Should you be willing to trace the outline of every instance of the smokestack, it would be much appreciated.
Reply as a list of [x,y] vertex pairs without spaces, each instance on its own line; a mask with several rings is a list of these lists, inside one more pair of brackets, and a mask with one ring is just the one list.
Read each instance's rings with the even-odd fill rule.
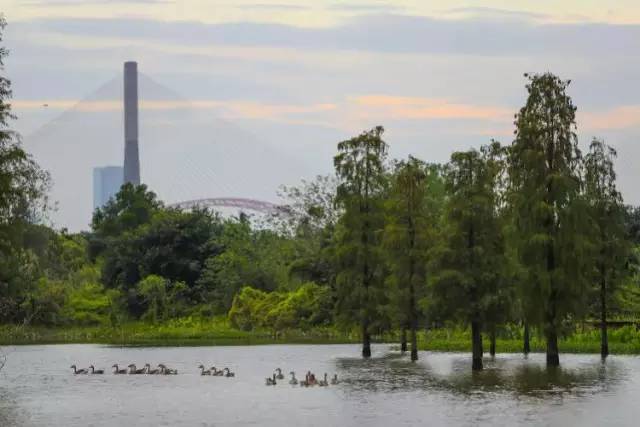
[[125,136],[124,171],[124,183],[140,184],[140,169],[139,158],[138,135],[138,89],[137,66],[137,62],[124,62],[124,114]]

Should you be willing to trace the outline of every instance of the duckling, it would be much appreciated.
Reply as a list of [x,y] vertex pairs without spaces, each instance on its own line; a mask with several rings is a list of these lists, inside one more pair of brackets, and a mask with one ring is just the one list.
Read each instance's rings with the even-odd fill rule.
[[282,374],[282,370],[280,368],[276,368],[275,372],[277,372],[276,378],[280,380],[284,379],[284,375]]
[[70,368],[74,370],[74,375],[85,374],[89,373],[87,369],[77,369],[76,365],[74,364],[73,366],[72,364]]
[[265,380],[266,385],[269,386],[275,386],[276,384],[276,374],[274,373],[272,378],[267,377]]
[[226,371],[225,377],[235,377],[235,373],[230,371],[228,367],[225,367],[222,372]]
[[125,369],[119,369],[118,364],[115,364],[111,367],[114,368],[113,374],[126,374],[127,372],[127,370]]
[[339,383],[337,374],[334,374],[333,378],[331,380],[331,384],[334,385],[340,384]]
[[135,364],[132,364],[128,365],[129,370],[129,374],[144,374],[146,370],[146,367],[141,369],[137,369]]
[[89,367],[91,370],[91,374],[104,374],[104,369],[96,370],[93,365],[90,365]]
[[328,386],[329,384],[327,378],[327,373],[324,373],[324,379],[319,381],[318,384],[319,386],[324,387]]
[[291,377],[289,384],[293,385],[297,385],[298,383],[298,381],[295,376],[295,372],[291,371],[290,373]]
[[151,369],[151,367],[149,363],[147,363],[146,365],[145,363],[146,373],[147,374],[152,375],[156,375],[160,373],[160,369]]
[[201,376],[211,376],[212,374],[211,370],[205,370],[204,366],[201,363],[198,367],[200,370],[201,368]]

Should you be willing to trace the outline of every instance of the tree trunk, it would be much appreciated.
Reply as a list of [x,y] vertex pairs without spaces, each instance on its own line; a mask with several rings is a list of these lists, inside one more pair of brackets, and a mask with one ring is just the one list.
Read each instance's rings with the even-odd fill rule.
[[495,327],[491,327],[490,334],[490,355],[492,358],[495,357],[496,351],[496,334]]
[[363,342],[362,353],[363,358],[367,358],[371,357],[371,340],[368,325],[368,320],[365,315],[362,324],[362,338]]
[[604,270],[605,269],[601,268],[601,321],[600,325],[601,329],[601,356],[603,360],[609,355],[608,340],[607,321],[606,317],[607,313],[606,304],[606,280],[604,274]]
[[418,359],[417,337],[417,333],[416,329],[417,329],[414,325],[411,329],[411,360],[413,361],[417,361]]
[[524,339],[523,350],[524,354],[527,355],[530,353],[530,334],[529,325],[527,321],[525,321],[524,324],[524,334],[523,341]]
[[405,327],[402,327],[401,338],[401,352],[404,354],[407,350],[407,331]]
[[555,322],[555,310],[552,310],[552,312],[547,319],[546,332],[547,347],[546,348],[546,359],[547,367],[556,367],[560,365],[559,358],[558,341],[557,328]]
[[479,320],[475,320],[471,322],[472,336],[472,370],[483,370],[483,363],[482,358],[483,354],[482,343],[481,326]]

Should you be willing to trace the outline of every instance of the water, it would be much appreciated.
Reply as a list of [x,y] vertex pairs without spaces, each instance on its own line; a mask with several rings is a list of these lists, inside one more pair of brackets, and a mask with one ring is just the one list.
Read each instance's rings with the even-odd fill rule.
[[[292,345],[237,347],[124,348],[93,345],[54,345],[4,348],[8,361],[0,376],[0,426],[216,426],[239,425],[280,426],[328,426],[479,425],[624,426],[640,425],[640,357],[612,356],[603,365],[596,355],[561,355],[562,369],[549,371],[544,368],[544,355],[499,355],[495,360],[485,359],[485,372],[471,373],[468,354],[422,352],[418,363],[413,364],[384,345],[374,346],[374,359],[366,361],[359,359],[359,347],[354,345]],[[69,367],[72,363],[84,368],[91,364],[107,369],[115,362],[125,366],[133,361],[138,365],[164,363],[179,370],[178,376],[131,376],[127,375],[73,376]],[[276,367],[297,372],[299,379],[309,369],[319,375],[337,373],[342,382],[337,386],[305,388],[291,386],[284,381],[274,387],[265,387],[264,380]],[[206,366],[229,367],[236,372],[236,378],[200,377],[196,366],[202,363]]]

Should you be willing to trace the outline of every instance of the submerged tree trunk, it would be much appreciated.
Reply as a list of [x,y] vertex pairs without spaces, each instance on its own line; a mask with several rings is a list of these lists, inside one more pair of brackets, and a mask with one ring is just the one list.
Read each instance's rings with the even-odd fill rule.
[[492,326],[490,332],[490,348],[489,352],[491,357],[495,357],[496,351],[496,333],[495,328],[496,327]]
[[407,331],[405,327],[402,327],[401,336],[401,352],[404,353],[407,351]]
[[547,315],[546,334],[546,339],[547,343],[546,350],[546,362],[548,367],[554,367],[559,366],[560,362],[559,361],[558,338],[556,320],[555,301],[552,294],[549,303],[550,307]]
[[479,320],[475,320],[471,322],[472,336],[472,370],[483,370],[483,363],[482,358],[483,354],[482,343],[481,326]]
[[368,324],[368,318],[364,318],[362,324],[362,340],[363,344],[362,351],[362,356],[365,358],[369,358],[371,355],[371,339]]
[[418,360],[417,336],[417,332],[416,329],[418,329],[414,326],[411,330],[411,360],[414,361]]
[[529,325],[527,321],[525,321],[524,324],[524,331],[523,336],[524,334],[523,341],[524,339],[523,347],[523,351],[526,356],[530,353],[530,334]]
[[601,356],[604,360],[608,356],[609,352],[608,343],[608,336],[606,314],[607,316],[606,301],[606,281],[603,268],[601,268],[601,321],[600,325],[601,329]]

